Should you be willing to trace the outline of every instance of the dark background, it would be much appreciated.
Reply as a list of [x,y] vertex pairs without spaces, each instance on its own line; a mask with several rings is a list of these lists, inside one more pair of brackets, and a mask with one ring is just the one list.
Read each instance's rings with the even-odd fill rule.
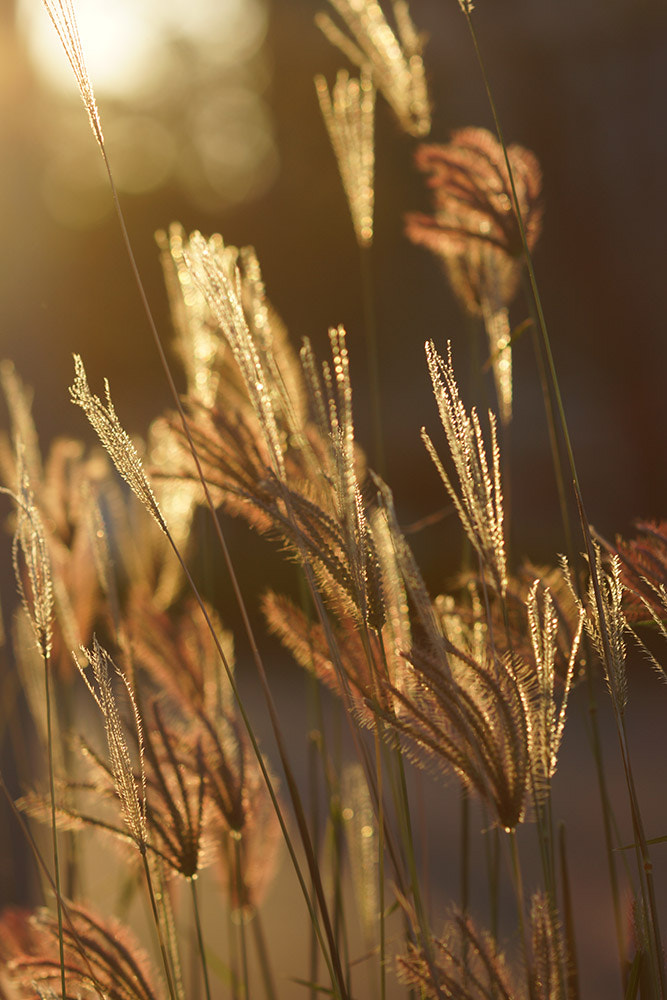
[[[535,262],[589,517],[601,534],[630,533],[635,517],[664,517],[667,474],[665,439],[665,314],[667,131],[667,5],[657,0],[479,0],[475,21],[507,138],[534,151],[543,167],[545,216]],[[109,377],[117,410],[127,429],[140,434],[170,403],[111,210],[92,226],[75,228],[56,222],[40,194],[49,152],[45,123],[65,103],[41,87],[15,28],[13,6],[5,0],[0,10],[0,356],[12,358],[25,381],[35,387],[35,416],[44,447],[59,433],[91,438],[80,413],[66,401],[74,351],[82,353],[94,388]],[[173,179],[147,194],[122,196],[129,229],[159,327],[168,339],[169,323],[153,232],[175,220],[208,233],[219,230],[228,243],[255,245],[270,297],[297,342],[306,335],[325,353],[327,326],[346,325],[357,392],[355,403],[359,441],[370,443],[358,254],[331,151],[317,108],[311,77],[321,71],[331,80],[344,61],[313,26],[314,0],[273,0],[260,61],[263,98],[270,113],[275,162],[262,191],[232,206],[197,196]],[[400,133],[385,103],[378,98],[374,268],[389,479],[405,524],[443,507],[445,496],[418,437],[422,423],[441,442],[423,354],[423,341],[432,337],[442,350],[450,337],[465,396],[469,370],[468,330],[434,258],[402,237],[404,212],[429,209],[429,199],[411,161],[415,144]],[[528,336],[515,347],[515,413],[512,436],[513,552],[536,561],[551,561],[563,545],[538,379]],[[424,52],[435,111],[430,141],[445,141],[453,128],[492,123],[464,19],[455,0],[412,0],[412,17],[429,38]],[[430,585],[436,593],[459,568],[461,533],[451,518],[413,538]],[[244,584],[251,594],[257,558],[277,580],[279,562],[262,543],[252,543],[253,558],[239,561]],[[641,696],[656,689],[642,666],[635,679]],[[232,528],[232,546],[240,555],[248,542],[244,529]],[[235,621],[221,577],[220,601],[226,621]],[[118,110],[99,100],[102,119]],[[86,112],[79,106],[79,128],[86,134]],[[516,323],[526,314],[520,303],[511,314]]]

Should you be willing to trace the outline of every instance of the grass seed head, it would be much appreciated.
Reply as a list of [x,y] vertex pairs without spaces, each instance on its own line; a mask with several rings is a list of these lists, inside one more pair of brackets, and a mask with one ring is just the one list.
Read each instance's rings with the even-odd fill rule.
[[322,114],[336,158],[352,218],[357,241],[361,247],[371,246],[373,238],[374,181],[374,122],[375,90],[368,72],[362,69],[360,79],[351,79],[346,71],[339,71],[331,94],[323,76],[315,77],[316,90]]
[[431,115],[422,54],[422,41],[410,17],[407,3],[402,0],[393,0],[393,8],[398,36],[392,31],[377,0],[330,0],[331,5],[347,27],[349,34],[344,31],[325,13],[316,15],[316,22],[327,38],[360,69],[369,71],[375,85],[390,105],[404,131],[413,136],[426,136],[431,129]]
[[71,401],[82,408],[119,473],[152,516],[163,532],[167,532],[166,524],[150,485],[141,460],[134,445],[118,419],[110,396],[109,383],[105,380],[106,404],[90,391],[84,366],[80,355],[74,355],[75,371],[75,381],[69,389]]

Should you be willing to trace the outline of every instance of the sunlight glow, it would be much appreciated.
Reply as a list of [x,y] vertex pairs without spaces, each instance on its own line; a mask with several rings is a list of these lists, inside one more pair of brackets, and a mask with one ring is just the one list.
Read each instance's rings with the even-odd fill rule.
[[[86,64],[100,109],[118,190],[141,195],[174,180],[200,207],[217,209],[249,199],[264,190],[275,175],[277,159],[270,113],[261,95],[268,76],[260,55],[268,24],[268,0],[113,0],[73,0]],[[95,224],[109,211],[107,181],[80,115],[80,97],[69,65],[46,11],[38,0],[17,0],[17,23],[42,90],[46,111],[39,137],[47,152],[41,191],[51,213],[60,223],[78,227]]]
[[[199,0],[196,4],[183,0],[115,0],[112,5],[105,0],[80,0],[75,9],[88,70],[98,97],[126,98],[159,89],[170,72],[169,46],[181,40],[197,48],[204,62],[215,60],[218,67],[246,59],[259,48],[265,35],[267,15],[262,0]],[[45,10],[34,0],[19,0],[17,15],[20,30],[24,37],[35,68],[45,83],[65,93],[72,93],[74,86],[70,69],[60,47]]]

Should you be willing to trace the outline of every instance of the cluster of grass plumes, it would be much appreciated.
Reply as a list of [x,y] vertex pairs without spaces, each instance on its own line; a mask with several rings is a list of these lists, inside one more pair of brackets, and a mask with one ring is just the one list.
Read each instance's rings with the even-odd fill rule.
[[[667,535],[664,524],[640,523],[638,538],[601,549],[586,521],[564,413],[551,405],[560,398],[531,258],[541,225],[540,170],[532,154],[476,126],[416,150],[417,167],[428,174],[436,213],[407,215],[407,236],[439,254],[461,305],[488,333],[501,424],[466,404],[455,362],[462,350],[426,343],[426,362],[445,439],[423,428],[420,434],[460,523],[468,558],[450,592],[430,595],[381,468],[382,440],[370,461],[356,439],[348,341],[342,326],[329,330],[330,357],[320,362],[308,341],[296,351],[269,301],[255,251],[173,226],[157,236],[186,392],[178,394],[146,299],[150,327],[174,393],[175,410],[156,419],[144,444],[130,439],[114,409],[108,384],[104,401],[92,392],[78,354],[69,398],[84,410],[104,450],[58,441],[43,459],[27,392],[9,364],[1,369],[12,429],[0,446],[0,466],[14,510],[12,556],[19,596],[13,635],[20,680],[46,762],[13,805],[38,867],[45,907],[0,915],[0,996],[165,999],[329,994],[342,1000],[367,992],[471,1000],[577,1000],[581,992],[566,841],[552,798],[571,691],[601,673],[606,679],[621,748],[632,824],[631,836],[619,841],[606,790],[603,749],[591,714],[621,985],[626,1000],[665,1000],[664,968],[658,904],[624,719],[631,694],[625,651],[647,625],[667,639]],[[393,2],[396,35],[376,0],[330,0],[349,35],[326,14],[318,18],[324,32],[361,70],[358,82],[342,70],[331,93],[322,77],[315,82],[364,262],[373,245],[375,93],[383,94],[406,133],[421,138],[431,129],[422,44],[404,2]],[[538,349],[555,458],[567,450],[589,564],[514,565],[508,552],[503,453],[512,416],[511,310],[533,310],[540,318]],[[276,542],[297,568],[302,597],[265,589],[260,566],[256,594],[267,627],[306,673],[315,708],[302,736],[310,775],[309,801],[289,759],[281,715],[225,538],[220,509]],[[197,507],[208,507],[221,561],[229,571],[285,777],[280,792],[234,674],[234,641],[197,587],[190,531]],[[435,888],[419,868],[417,788],[442,780],[461,786],[461,895],[433,915]],[[273,970],[278,949],[262,930],[262,900],[277,868],[281,839],[299,887],[309,939],[301,966],[278,980]],[[126,232],[71,3],[45,4],[68,52],[110,179],[121,225]],[[120,900],[86,899],[99,886],[86,869],[85,855],[105,851],[114,844],[124,887]],[[469,889],[473,843],[478,835],[487,852],[487,915],[473,913]],[[619,850],[629,839],[636,856],[632,936],[627,936],[620,887]],[[319,681],[329,689],[349,730],[353,762],[340,762],[338,729],[324,719]],[[146,955],[127,926],[129,903],[145,891],[151,925]],[[514,897],[511,920],[501,922],[501,851],[506,853]],[[35,841],[31,821],[51,823],[52,858]],[[524,268],[534,302],[515,303]],[[478,51],[470,3],[460,3]],[[526,867],[525,845],[532,837],[537,864]],[[184,918],[180,891],[186,885],[193,907]],[[280,919],[298,926],[292,910]],[[650,661],[664,675],[658,653]]]

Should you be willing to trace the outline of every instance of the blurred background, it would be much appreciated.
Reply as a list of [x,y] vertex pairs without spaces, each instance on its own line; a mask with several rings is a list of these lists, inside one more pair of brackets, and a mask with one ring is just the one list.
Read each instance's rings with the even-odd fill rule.
[[[664,112],[667,89],[667,4],[660,0],[478,0],[475,22],[508,139],[532,149],[543,167],[545,217],[535,261],[590,521],[603,535],[630,534],[635,517],[664,517],[667,470],[665,437],[667,348],[664,295],[667,260],[667,131]],[[358,252],[334,160],[317,105],[312,76],[323,72],[331,83],[344,58],[322,37],[312,21],[323,0],[95,0],[79,0],[80,32],[100,111],[108,150],[140,269],[161,331],[169,340],[169,319],[153,233],[175,220],[206,233],[219,231],[227,243],[255,245],[270,298],[297,342],[308,335],[324,355],[327,326],[343,323],[349,334],[359,441],[371,441]],[[23,379],[35,389],[34,412],[44,448],[60,433],[91,438],[82,416],[67,400],[73,352],[82,353],[94,390],[108,376],[119,416],[129,431],[145,434],[151,419],[171,406],[119,235],[102,163],[64,54],[39,0],[4,0],[0,6],[0,221],[2,237],[0,356],[12,359]],[[464,390],[470,369],[468,329],[435,258],[403,237],[404,212],[431,209],[422,178],[412,165],[415,143],[400,132],[386,104],[378,98],[374,274],[389,482],[406,525],[443,508],[443,491],[418,436],[423,423],[439,444],[437,415],[424,362],[424,340],[451,341]],[[563,545],[540,390],[529,336],[514,347],[515,409],[511,447],[514,555],[549,562]],[[427,40],[424,54],[435,112],[430,142],[446,142],[452,128],[493,125],[457,0],[411,0],[410,13]],[[461,533],[451,517],[413,538],[433,592],[444,587],[460,565]],[[261,542],[250,550],[277,576],[279,563]],[[247,552],[244,528],[232,528],[232,546]],[[525,317],[520,303],[511,314],[516,323]],[[645,692],[647,705],[656,692],[653,679]]]

